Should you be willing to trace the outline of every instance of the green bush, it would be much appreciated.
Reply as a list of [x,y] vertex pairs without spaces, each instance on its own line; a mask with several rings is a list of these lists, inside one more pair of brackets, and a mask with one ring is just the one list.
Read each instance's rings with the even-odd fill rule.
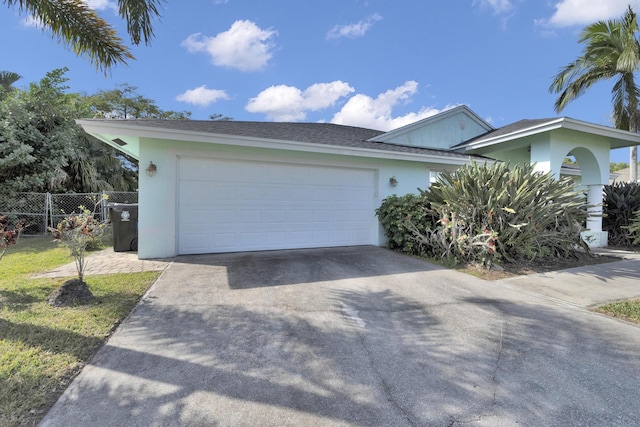
[[640,186],[636,183],[615,183],[613,184],[604,186],[603,209],[603,230],[608,231],[608,241],[610,245],[617,246],[630,246],[634,244],[633,239],[628,228],[631,224],[634,213],[640,210]]
[[640,209],[634,213],[628,226],[622,226],[627,232],[632,245],[637,246],[635,245],[640,245]]
[[435,226],[435,218],[428,211],[427,207],[428,203],[423,195],[408,194],[403,196],[392,195],[384,199],[380,208],[376,209],[376,213],[383,228],[388,241],[389,248],[399,250],[408,254],[421,255],[425,255],[424,249],[420,243],[409,230],[415,227],[419,233],[423,233]]
[[[412,216],[410,221],[401,222],[401,209],[391,222],[393,229],[386,223],[382,223],[394,242],[418,241],[422,254],[450,259],[457,262],[476,262],[487,266],[502,260],[513,261],[552,257],[568,257],[574,255],[578,245],[588,249],[579,236],[587,216],[586,198],[583,194],[574,190],[573,182],[568,179],[555,180],[552,175],[535,172],[531,165],[519,165],[511,168],[505,163],[490,165],[473,163],[450,173],[442,173],[438,179],[429,189],[416,196],[424,212],[425,223]],[[408,234],[399,235],[406,230]]]

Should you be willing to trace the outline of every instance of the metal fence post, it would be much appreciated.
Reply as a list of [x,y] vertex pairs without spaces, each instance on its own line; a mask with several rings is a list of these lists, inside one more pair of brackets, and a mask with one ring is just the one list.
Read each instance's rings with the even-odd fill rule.
[[47,224],[50,224],[51,227],[53,227],[53,220],[51,214],[51,194],[47,192],[45,198],[45,205],[44,210],[45,214],[44,221],[44,230],[43,235],[46,236],[48,231],[48,227]]

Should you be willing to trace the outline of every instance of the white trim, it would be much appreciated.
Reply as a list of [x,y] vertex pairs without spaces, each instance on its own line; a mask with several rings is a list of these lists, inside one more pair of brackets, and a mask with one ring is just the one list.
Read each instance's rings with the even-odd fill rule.
[[453,165],[463,165],[469,163],[472,156],[464,156],[458,153],[455,157],[444,155],[438,155],[389,151],[364,148],[281,140],[191,131],[162,128],[151,128],[140,125],[128,125],[122,128],[115,123],[98,122],[90,120],[77,120],[78,124],[82,126],[87,132],[106,142],[106,137],[99,137],[105,134],[111,135],[120,134],[141,138],[208,143],[247,147],[298,151],[325,154],[332,154],[407,161],[443,163]]
[[567,117],[560,117],[540,124],[521,129],[505,134],[462,145],[456,148],[475,149],[483,148],[505,142],[559,129],[566,129],[611,138],[615,140],[631,142],[635,142],[635,144],[623,145],[616,145],[612,144],[612,149],[626,147],[632,145],[640,145],[640,134],[636,134],[626,131],[574,119]]

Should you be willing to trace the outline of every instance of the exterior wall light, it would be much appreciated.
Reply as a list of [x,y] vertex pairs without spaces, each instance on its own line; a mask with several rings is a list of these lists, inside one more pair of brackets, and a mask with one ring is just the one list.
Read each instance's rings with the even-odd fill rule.
[[390,185],[393,187],[397,186],[398,182],[396,178],[394,177],[396,176],[392,176],[389,180]]
[[146,168],[146,172],[149,177],[152,177],[156,175],[157,171],[157,166],[151,161],[149,166]]

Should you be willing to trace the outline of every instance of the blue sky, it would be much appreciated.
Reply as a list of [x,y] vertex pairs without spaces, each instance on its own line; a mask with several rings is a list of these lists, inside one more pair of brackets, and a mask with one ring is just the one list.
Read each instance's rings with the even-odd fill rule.
[[[190,110],[194,119],[207,119],[210,114],[223,114],[236,120],[329,122],[389,130],[426,117],[453,106],[465,104],[497,128],[524,118],[556,117],[553,107],[555,96],[547,91],[555,72],[579,55],[582,47],[576,42],[579,31],[591,21],[620,17],[629,3],[640,13],[640,0],[457,0],[445,2],[418,0],[326,0],[321,2],[298,0],[168,0],[164,5],[152,45],[131,48],[137,59],[105,75],[29,22],[29,18],[3,6],[0,16],[0,70],[15,71],[24,77],[17,86],[38,80],[54,68],[67,67],[71,91],[92,93],[115,88],[119,82],[137,86],[140,94],[155,100],[165,110]],[[610,125],[610,83],[603,83],[573,103],[561,114],[599,124]],[[118,20],[111,0],[90,0],[91,4],[126,37],[123,23]],[[628,161],[628,149],[613,153],[612,161]]]

